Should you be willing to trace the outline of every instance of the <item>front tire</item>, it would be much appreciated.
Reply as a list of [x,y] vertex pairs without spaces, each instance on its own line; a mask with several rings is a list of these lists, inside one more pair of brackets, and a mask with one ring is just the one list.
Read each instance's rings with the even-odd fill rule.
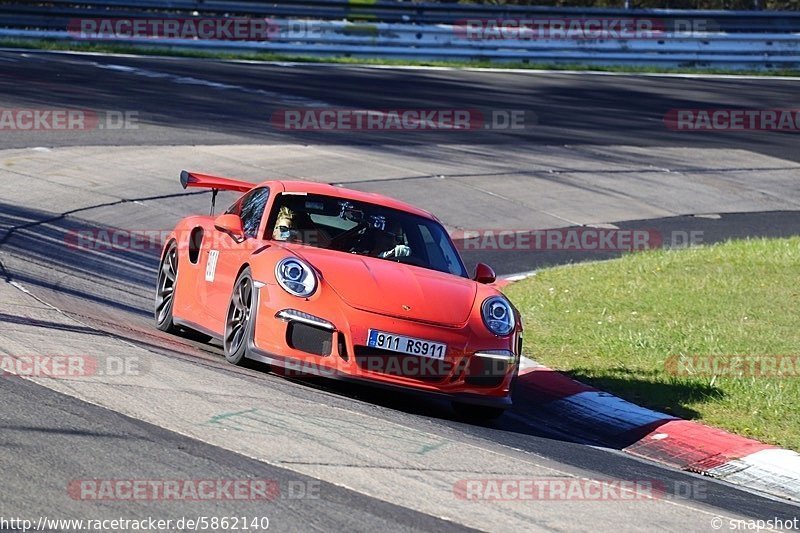
[[227,361],[235,365],[245,366],[247,345],[252,328],[251,320],[253,316],[252,312],[254,301],[254,284],[249,267],[243,270],[235,282],[231,299],[226,316],[223,340],[224,355]]

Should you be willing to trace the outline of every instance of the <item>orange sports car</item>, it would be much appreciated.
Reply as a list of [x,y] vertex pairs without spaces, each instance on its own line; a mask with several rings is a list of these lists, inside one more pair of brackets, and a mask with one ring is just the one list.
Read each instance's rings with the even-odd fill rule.
[[317,183],[297,181],[267,181],[259,184],[183,171],[180,178],[183,187],[211,188],[213,199],[219,190],[237,191],[244,194],[220,216],[190,216],[180,221],[164,244],[157,279],[154,317],[159,330],[221,340],[227,361],[239,365],[255,359],[286,371],[362,381],[442,396],[452,401],[455,410],[464,417],[485,418],[497,417],[511,404],[510,391],[518,371],[522,332],[520,317],[513,305],[492,285],[496,276],[490,267],[479,263],[471,280],[447,232],[433,214],[384,196]]

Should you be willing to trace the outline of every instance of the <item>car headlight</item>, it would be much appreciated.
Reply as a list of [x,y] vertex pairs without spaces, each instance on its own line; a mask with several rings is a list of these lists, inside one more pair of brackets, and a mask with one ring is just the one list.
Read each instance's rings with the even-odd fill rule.
[[515,319],[513,311],[510,304],[504,297],[494,296],[485,300],[482,305],[482,316],[484,323],[489,331],[498,336],[505,336],[512,332],[515,326]]
[[317,285],[316,275],[310,266],[304,262],[296,258],[291,257],[282,259],[276,266],[275,272],[276,278],[281,287],[289,293],[299,297],[309,297],[315,292]]

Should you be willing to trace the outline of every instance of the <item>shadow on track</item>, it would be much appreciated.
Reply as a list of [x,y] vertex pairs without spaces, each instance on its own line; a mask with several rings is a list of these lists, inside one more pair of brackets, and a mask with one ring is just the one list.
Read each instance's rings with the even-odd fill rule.
[[[196,359],[198,363],[225,366],[216,344],[203,345],[163,334],[150,325],[152,313],[150,307],[160,249],[157,245],[145,250],[88,250],[74,246],[73,234],[80,230],[112,230],[79,218],[79,214],[56,214],[0,203],[0,253],[10,276],[44,300],[59,299],[62,311],[79,319],[83,324],[74,330],[94,334],[98,331],[160,353]],[[621,449],[639,439],[639,434],[599,434],[594,426],[579,427],[548,407],[553,399],[543,391],[522,391],[518,386],[514,408],[498,421],[484,424],[485,428],[575,443],[610,446]],[[719,219],[685,217],[618,223],[619,228],[648,228],[668,233],[672,231],[701,231],[706,243],[746,237],[783,237],[800,233],[800,212],[770,212],[722,215]],[[420,401],[416,395],[399,394],[361,385],[308,377],[294,381],[343,396],[405,412],[461,424],[446,401]],[[613,257],[617,254],[562,252],[535,252],[469,251],[464,254],[469,264],[481,261],[495,264],[501,273],[567,263]],[[659,388],[654,393],[674,398],[674,413],[690,419],[694,414],[684,406],[699,396],[719,394],[717,390],[682,384],[658,384],[654,382],[642,386]],[[48,323],[2,313],[0,321],[34,324],[47,329],[59,329]],[[574,369],[570,376],[581,379],[580,369]]]

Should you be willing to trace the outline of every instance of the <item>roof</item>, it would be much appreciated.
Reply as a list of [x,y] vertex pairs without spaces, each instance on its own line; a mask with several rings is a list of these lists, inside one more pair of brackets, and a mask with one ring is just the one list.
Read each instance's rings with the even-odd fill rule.
[[284,192],[301,192],[338,197],[350,200],[371,203],[421,216],[429,219],[438,220],[429,212],[404,202],[376,193],[370,193],[324,183],[296,180],[269,180],[258,185],[274,188],[277,184]]

